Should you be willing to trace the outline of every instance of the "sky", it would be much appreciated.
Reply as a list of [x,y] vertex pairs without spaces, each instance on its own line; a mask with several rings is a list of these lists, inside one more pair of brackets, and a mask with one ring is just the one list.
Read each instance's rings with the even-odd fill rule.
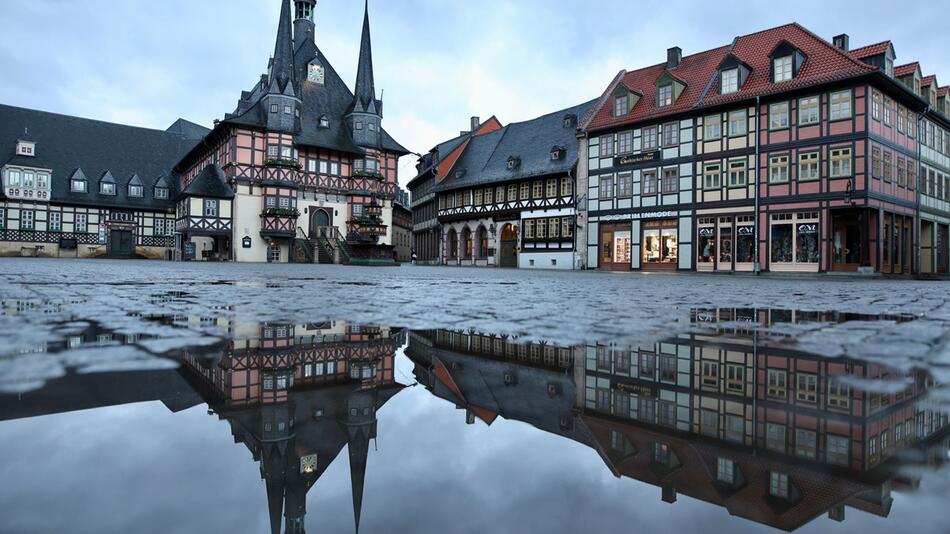
[[[894,42],[898,64],[920,60],[925,74],[935,73],[941,85],[950,82],[950,41],[931,1],[904,0],[896,13],[892,1],[707,2],[603,0],[370,0],[376,87],[385,100],[384,128],[412,152],[424,152],[468,127],[470,116],[497,117],[504,123],[523,121],[598,97],[620,69],[631,70],[665,61],[667,47],[680,46],[685,55],[728,44],[737,36],[795,21],[827,39],[844,32],[850,35],[852,48],[889,39]],[[33,0],[26,2],[4,1],[0,61],[0,103],[165,130],[179,117],[210,127],[213,121],[234,109],[241,91],[250,89],[264,71],[274,48],[280,0]],[[363,6],[362,0],[318,0],[316,43],[351,88],[355,79]],[[400,161],[400,183],[405,184],[414,176],[415,155]],[[893,14],[899,13],[900,24],[893,24]]]

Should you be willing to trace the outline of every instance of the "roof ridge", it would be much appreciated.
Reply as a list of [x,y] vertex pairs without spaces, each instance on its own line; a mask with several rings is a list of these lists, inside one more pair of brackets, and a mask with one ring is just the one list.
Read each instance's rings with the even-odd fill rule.
[[533,118],[520,121],[512,122],[503,127],[518,125],[521,125],[539,120],[566,112],[576,108],[582,107],[593,102],[599,101],[600,97],[594,99],[585,101],[556,111],[546,113]]
[[857,59],[849,53],[837,47],[832,43],[803,26],[797,22],[793,22],[792,25],[818,41],[833,52],[846,59],[857,66],[870,71],[879,69],[877,67],[873,67]]
[[55,112],[5,104],[0,104],[0,108],[5,108],[33,113],[37,113],[59,117],[97,123],[110,126],[114,126],[139,130],[143,130],[153,132],[179,137],[179,135],[168,131],[164,129],[130,125],[98,119],[91,118],[74,115],[69,115],[65,113]]

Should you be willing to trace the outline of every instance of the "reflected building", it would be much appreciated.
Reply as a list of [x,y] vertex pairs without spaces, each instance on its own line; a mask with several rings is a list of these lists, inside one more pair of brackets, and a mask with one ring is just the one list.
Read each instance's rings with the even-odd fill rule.
[[406,353],[416,365],[416,378],[434,394],[466,410],[469,424],[478,418],[489,424],[499,415],[578,441],[596,450],[613,474],[657,486],[664,501],[674,503],[679,493],[725,508],[732,515],[790,532],[821,515],[843,522],[846,506],[886,517],[892,504],[891,489],[913,490],[919,477],[899,468],[910,462],[943,463],[948,450],[947,416],[928,395],[936,385],[930,373],[918,369],[900,370],[862,359],[823,357],[797,350],[771,331],[781,323],[840,322],[871,317],[755,309],[733,310],[692,310],[688,319],[694,326],[688,333],[645,346],[585,345],[571,349],[543,343],[519,344],[515,339],[472,332],[437,331],[412,333]]

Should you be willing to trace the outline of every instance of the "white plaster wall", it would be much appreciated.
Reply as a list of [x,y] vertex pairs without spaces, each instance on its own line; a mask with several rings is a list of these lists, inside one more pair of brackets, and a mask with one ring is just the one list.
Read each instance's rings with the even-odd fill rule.
[[[526,269],[565,270],[571,270],[573,266],[574,256],[574,252],[532,252],[519,254],[518,260],[519,268]],[[556,260],[556,265],[552,264],[552,260]]]
[[[261,224],[260,216],[263,204],[261,195],[249,195],[245,186],[240,186],[234,200],[234,206],[233,233],[232,240],[235,252],[235,260],[239,262],[267,262],[267,242],[260,236]],[[242,241],[245,236],[251,237],[252,245],[250,249],[244,249]]]

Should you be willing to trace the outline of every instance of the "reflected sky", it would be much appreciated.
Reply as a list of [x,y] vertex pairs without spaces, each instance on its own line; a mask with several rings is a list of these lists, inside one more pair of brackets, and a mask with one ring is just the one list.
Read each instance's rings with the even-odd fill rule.
[[[661,480],[676,480],[675,503],[663,502],[670,488],[636,479],[638,457],[648,464],[654,453],[641,444],[658,440],[719,455],[786,467],[805,494],[792,507],[756,500],[779,517],[813,502],[808,477],[831,476],[821,501],[846,486],[887,487],[888,507],[846,506],[842,522],[826,517],[835,503],[823,502],[820,513],[799,528],[798,532],[942,531],[950,474],[939,460],[947,459],[947,431],[933,430],[927,447],[911,447],[888,463],[828,474],[827,466],[773,454],[758,445],[751,432],[749,446],[648,422],[597,403],[596,378],[614,377],[612,390],[662,400],[672,385],[659,384],[647,394],[647,377],[618,370],[617,362],[644,348],[603,346],[603,353],[615,352],[609,371],[598,367],[598,347],[553,347],[500,343],[488,334],[358,327],[342,322],[325,325],[230,325],[225,345],[174,352],[181,366],[81,372],[67,366],[62,376],[46,379],[41,388],[0,394],[0,438],[5,454],[0,463],[0,532],[274,532],[268,487],[279,480],[289,496],[295,483],[306,479],[305,532],[353,532],[355,494],[361,493],[360,532],[490,532],[666,531],[763,532],[775,529],[756,521],[731,515],[725,507],[689,496],[698,492],[677,470],[652,472]],[[250,361],[259,374],[257,391],[243,391],[235,377]],[[611,431],[623,435],[640,450],[630,457],[617,456]],[[731,347],[719,332],[715,339],[691,338],[689,347]],[[301,478],[304,462],[314,452],[314,479]],[[365,482],[359,492],[353,485],[353,469],[365,469]],[[297,528],[283,517],[279,532]],[[295,369],[283,385],[281,370]],[[710,481],[699,479],[695,487],[709,487]],[[594,378],[593,404],[587,390]]]

